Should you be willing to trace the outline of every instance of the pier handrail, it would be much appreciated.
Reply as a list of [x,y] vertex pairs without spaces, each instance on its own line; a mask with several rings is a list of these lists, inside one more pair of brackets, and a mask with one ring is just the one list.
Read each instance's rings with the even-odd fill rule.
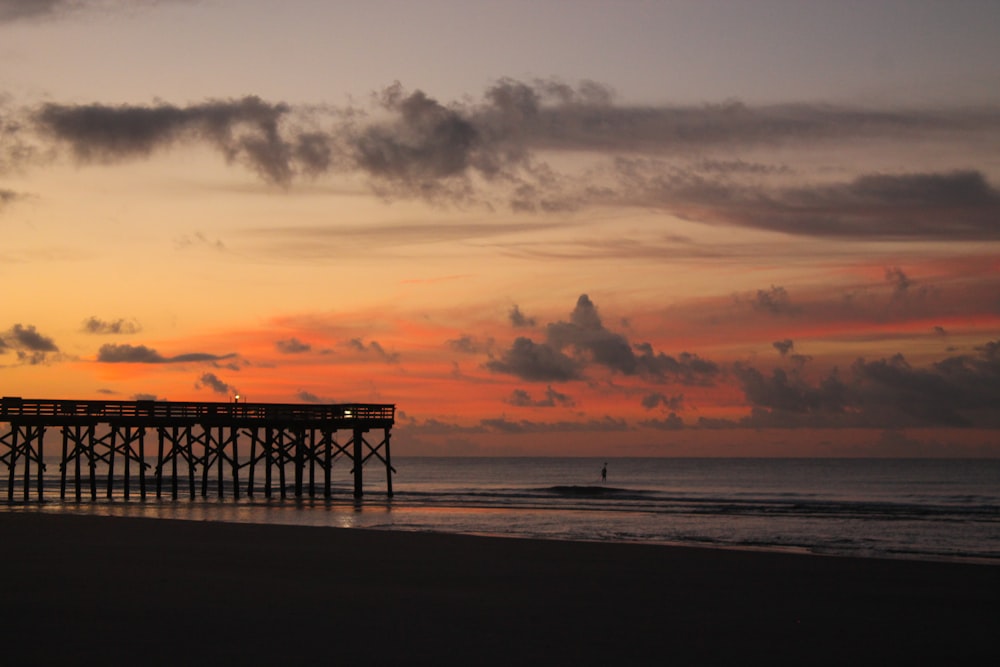
[[128,401],[28,399],[5,396],[0,399],[0,421],[8,421],[12,417],[61,417],[187,419],[235,418],[248,421],[260,420],[364,422],[369,421],[394,421],[395,404],[346,403],[342,404],[300,404],[225,402],[190,402],[143,400]]

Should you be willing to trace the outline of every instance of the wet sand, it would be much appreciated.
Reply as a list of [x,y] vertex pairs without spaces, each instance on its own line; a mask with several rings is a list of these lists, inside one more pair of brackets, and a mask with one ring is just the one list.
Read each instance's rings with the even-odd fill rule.
[[216,665],[342,664],[523,665],[728,664],[752,660],[773,664],[966,664],[1000,654],[1000,566],[842,558],[625,544],[563,542],[345,529],[74,516],[0,510],[0,636],[5,664]]

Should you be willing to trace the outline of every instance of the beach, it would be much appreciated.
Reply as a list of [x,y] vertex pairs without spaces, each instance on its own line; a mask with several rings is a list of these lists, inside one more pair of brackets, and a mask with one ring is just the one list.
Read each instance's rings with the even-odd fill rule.
[[752,658],[778,664],[861,664],[979,660],[997,653],[995,633],[1000,621],[1000,568],[990,565],[922,562],[632,544],[501,538],[413,532],[64,515],[24,511],[0,511],[4,581],[0,617],[6,664],[365,664],[728,664]]

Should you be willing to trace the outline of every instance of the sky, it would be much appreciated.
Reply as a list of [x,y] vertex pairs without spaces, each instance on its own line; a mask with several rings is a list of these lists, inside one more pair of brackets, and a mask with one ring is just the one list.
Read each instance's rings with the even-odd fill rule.
[[396,404],[396,455],[769,456],[1000,457],[1000,68],[1000,4],[990,1],[682,1],[326,2],[303,0],[0,0],[0,394],[30,398],[267,402]]

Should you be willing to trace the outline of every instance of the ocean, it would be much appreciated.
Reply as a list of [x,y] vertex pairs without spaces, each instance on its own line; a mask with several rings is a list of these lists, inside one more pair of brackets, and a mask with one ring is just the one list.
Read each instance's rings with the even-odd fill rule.
[[180,498],[171,500],[167,484],[162,498],[156,499],[148,476],[147,500],[139,501],[137,474],[133,469],[129,499],[125,499],[119,478],[110,499],[105,498],[106,478],[98,477],[99,500],[89,501],[89,485],[84,491],[84,501],[76,502],[72,483],[65,500],[60,500],[57,464],[47,466],[44,499],[23,501],[23,480],[15,479],[15,501],[7,502],[7,469],[0,471],[0,511],[54,512],[232,522],[293,524],[385,530],[428,531],[527,538],[650,543],[703,547],[784,551],[845,556],[979,562],[1000,565],[1000,460],[880,459],[699,459],[637,458],[607,459],[607,481],[600,480],[604,459],[576,458],[399,458],[394,458],[393,498],[386,497],[385,470],[380,464],[365,467],[365,498],[355,501],[348,463],[334,469],[334,497],[265,499],[259,486],[253,498],[217,499],[214,485],[206,498],[189,496],[186,478],[180,481]]

